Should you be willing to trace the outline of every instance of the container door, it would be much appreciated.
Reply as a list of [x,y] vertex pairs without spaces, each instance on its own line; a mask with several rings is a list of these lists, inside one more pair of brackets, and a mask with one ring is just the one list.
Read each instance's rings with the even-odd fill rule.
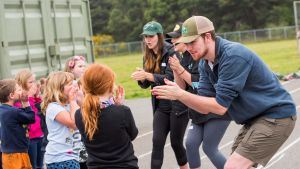
[[51,19],[50,23],[52,23],[51,27],[53,34],[50,36],[53,37],[54,45],[50,47],[52,52],[49,53],[57,53],[54,58],[52,54],[51,57],[52,64],[57,65],[57,69],[61,70],[64,68],[64,64],[67,58],[76,55],[81,55],[85,56],[90,63],[94,61],[92,43],[92,31],[90,17],[89,5],[89,1],[85,0],[53,0],[50,1],[51,13]]
[[86,57],[88,62],[94,62],[91,37],[92,37],[92,33],[89,6],[89,0],[0,0],[0,63],[1,61],[0,76],[1,78],[12,77],[21,69],[28,68],[34,72],[39,77],[48,75],[51,71],[63,69],[65,60],[74,55],[82,55]]

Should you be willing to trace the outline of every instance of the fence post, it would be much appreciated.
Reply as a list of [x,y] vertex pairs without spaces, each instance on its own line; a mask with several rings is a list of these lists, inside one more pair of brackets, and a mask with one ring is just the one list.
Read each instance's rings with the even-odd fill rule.
[[272,40],[272,34],[271,29],[268,29],[268,39],[271,40]]
[[241,37],[241,31],[238,31],[239,41],[240,42],[242,42]]
[[141,51],[144,52],[144,49],[143,42],[142,40],[140,44],[141,46]]
[[131,43],[127,43],[128,49],[129,54],[131,54]]
[[118,49],[119,43],[118,43],[114,45],[115,47],[115,55],[118,53]]
[[287,39],[287,27],[284,27],[283,32],[284,30],[284,39]]
[[[100,50],[102,47],[103,51],[103,56],[106,56],[106,50],[104,44],[101,48],[100,46]],[[100,56],[100,55],[99,54],[99,56]]]

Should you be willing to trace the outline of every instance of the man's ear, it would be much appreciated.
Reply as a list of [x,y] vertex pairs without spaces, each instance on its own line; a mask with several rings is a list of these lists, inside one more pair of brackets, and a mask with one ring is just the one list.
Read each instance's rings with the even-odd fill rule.
[[206,34],[205,32],[205,38],[207,38],[211,39],[211,33],[207,32]]

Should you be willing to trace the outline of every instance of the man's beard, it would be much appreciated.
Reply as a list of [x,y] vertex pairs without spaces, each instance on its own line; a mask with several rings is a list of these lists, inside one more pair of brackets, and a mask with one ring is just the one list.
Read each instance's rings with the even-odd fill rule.
[[206,56],[208,52],[208,48],[206,46],[206,48],[203,55],[199,58],[202,59]]
[[203,54],[198,58],[194,59],[193,57],[193,60],[198,61],[202,59],[206,56],[208,52],[208,48],[205,48],[205,50]]

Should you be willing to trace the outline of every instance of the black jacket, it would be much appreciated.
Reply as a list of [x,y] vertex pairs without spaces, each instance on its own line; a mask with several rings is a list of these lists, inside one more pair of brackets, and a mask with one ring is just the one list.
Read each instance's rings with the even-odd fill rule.
[[112,105],[101,110],[100,114],[98,117],[98,128],[95,132],[92,140],[89,140],[85,131],[85,127],[80,109],[76,111],[75,116],[75,122],[82,136],[82,139],[86,148],[88,154],[87,165],[89,169],[118,169],[122,168],[127,169],[138,169],[138,160],[134,153],[133,145],[131,140],[134,140],[138,134],[138,130],[137,128],[130,108],[124,105]]
[[[179,54],[178,53],[174,51],[173,45],[170,44],[166,42],[164,44],[162,55],[162,59],[160,65],[160,72],[159,74],[155,73],[153,74],[154,78],[154,82],[153,82],[146,80],[142,82],[143,81],[138,81],[138,83],[140,87],[145,89],[151,86],[151,88],[156,87],[154,86],[164,85],[164,78],[169,79],[167,80],[173,81],[174,79],[173,72],[168,63],[168,61],[169,57],[174,55],[175,53],[178,58],[179,56]],[[170,100],[160,99],[156,99],[155,96],[152,95],[152,100],[153,114],[158,108],[162,111],[165,111],[170,112],[172,109],[172,105]]]

